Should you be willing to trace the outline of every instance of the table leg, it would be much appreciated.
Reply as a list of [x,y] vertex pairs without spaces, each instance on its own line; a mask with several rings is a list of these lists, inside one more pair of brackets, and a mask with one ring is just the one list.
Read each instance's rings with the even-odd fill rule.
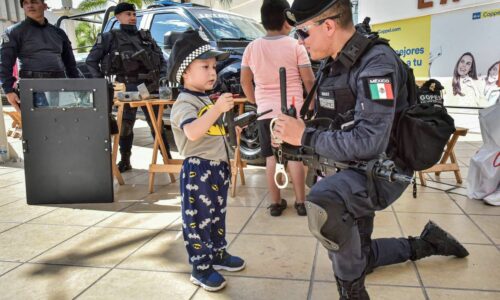
[[118,181],[120,185],[124,185],[124,181],[120,171],[119,170],[117,164],[116,165],[118,150],[119,144],[119,140],[122,123],[124,105],[125,104],[122,103],[118,104],[117,124],[118,128],[118,133],[113,136],[112,155],[112,167],[113,173],[115,177]]
[[[447,143],[446,150],[440,162],[440,164],[445,164],[446,162],[449,158],[458,139],[459,135],[457,134],[453,134],[453,135],[449,142]],[[436,177],[437,176],[441,176],[440,175],[441,172],[435,172]]]
[[[155,141],[154,145],[153,154],[152,165],[156,164],[157,156],[158,146],[163,159],[164,164],[168,164],[169,161],[166,148],[164,144],[161,136],[162,116],[164,108],[164,105],[158,105],[159,109],[158,110],[158,117],[156,117],[151,102],[146,104],[151,121],[155,135]],[[154,187],[154,176],[155,176],[154,172],[150,172],[149,189],[152,194]],[[175,182],[175,177],[173,174],[169,174],[172,182]]]

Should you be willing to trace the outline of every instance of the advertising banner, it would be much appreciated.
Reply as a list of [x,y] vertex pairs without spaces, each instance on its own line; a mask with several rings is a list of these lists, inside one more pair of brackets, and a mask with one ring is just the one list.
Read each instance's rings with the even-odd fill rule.
[[400,55],[403,60],[414,69],[417,80],[432,78],[439,80],[444,87],[444,102],[446,106],[471,107],[475,108],[491,106],[499,100],[500,92],[499,74],[500,54],[500,39],[498,38],[500,25],[500,3],[456,10],[424,17],[420,17],[372,25],[373,29],[378,31],[381,37],[389,39],[391,45]]
[[394,49],[407,64],[414,69],[415,77],[429,77],[429,55],[430,47],[431,17],[427,16],[374,25],[373,24],[372,29],[379,32],[380,36],[389,40],[390,44]]

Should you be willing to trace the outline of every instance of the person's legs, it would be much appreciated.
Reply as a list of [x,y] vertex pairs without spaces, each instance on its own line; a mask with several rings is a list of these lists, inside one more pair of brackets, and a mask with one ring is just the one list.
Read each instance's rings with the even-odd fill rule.
[[374,211],[382,209],[393,202],[402,192],[406,186],[397,184],[381,191],[379,199],[372,199],[368,197],[366,176],[351,170],[344,170],[332,176],[327,177],[318,182],[311,190],[306,201],[309,225],[312,234],[329,250],[329,254],[337,281],[341,299],[369,299],[364,284],[365,277],[370,254],[371,236],[373,229],[373,219]]
[[271,200],[273,204],[279,204],[281,200],[280,194],[280,190],[276,185],[274,180],[275,174],[276,164],[276,160],[274,156],[268,156],[270,157],[266,157],[266,171],[265,169],[266,174],[267,184]]
[[132,169],[130,162],[131,152],[134,136],[133,130],[136,118],[137,108],[132,108],[128,105],[125,105],[124,108],[122,122],[122,127],[121,127],[119,143],[120,148],[121,160],[118,164],[119,172],[124,172]]
[[213,256],[212,252],[214,247],[211,235],[212,225],[212,216],[214,209],[214,202],[206,196],[212,192],[212,187],[203,180],[204,176],[210,169],[210,162],[208,161],[192,157],[185,160],[182,167],[180,177],[180,188],[182,200],[182,219],[183,221],[182,230],[186,248],[189,258],[189,262],[193,265],[190,281],[210,291],[215,291],[224,287],[226,283],[225,280],[212,266]]
[[294,206],[296,208],[298,215],[305,216],[307,213],[304,205],[305,197],[305,171],[303,163],[300,161],[288,161],[288,166],[290,174],[292,179],[294,192],[296,198]]
[[212,173],[219,175],[213,176],[209,179],[212,186],[216,186],[217,188],[213,189],[213,193],[210,198],[213,199],[213,207],[212,222],[211,237],[213,244],[213,249],[212,253],[213,257],[212,263],[215,270],[224,270],[234,272],[239,271],[245,268],[245,261],[239,257],[231,255],[226,251],[227,244],[226,237],[226,224],[227,196],[229,187],[230,177],[229,166],[225,163],[220,163],[221,165],[212,167]]
[[273,150],[271,146],[270,128],[269,127],[271,119],[266,119],[262,120],[257,120],[258,134],[261,147],[261,153],[263,157],[266,157],[266,179],[268,188],[270,195],[271,200],[270,211],[271,216],[280,216],[287,205],[286,201],[281,199],[280,191],[276,184],[274,179],[275,175],[276,165],[276,159],[273,153]]

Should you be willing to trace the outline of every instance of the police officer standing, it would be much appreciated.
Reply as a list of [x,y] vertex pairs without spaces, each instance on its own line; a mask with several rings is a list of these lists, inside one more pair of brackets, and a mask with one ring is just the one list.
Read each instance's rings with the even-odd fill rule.
[[[349,0],[295,0],[286,15],[289,22],[296,27],[297,35],[310,54],[312,60],[325,59],[323,77],[319,83],[316,102],[316,117],[335,119],[340,115],[351,114],[353,118],[352,125],[341,130],[323,131],[306,126],[302,120],[280,115],[275,127],[275,134],[285,142],[310,148],[320,156],[339,161],[370,161],[385,153],[391,153],[390,137],[395,115],[409,105],[407,84],[408,72],[403,63],[387,43],[379,42],[376,35],[366,36],[356,31],[352,21],[351,4]],[[381,181],[375,178],[369,179],[366,174],[347,169],[323,179],[313,186],[306,200],[306,206],[310,231],[328,250],[337,282],[340,299],[369,299],[364,283],[366,274],[371,272],[375,267],[402,262],[410,259],[415,260],[432,255],[452,255],[463,258],[469,254],[462,245],[432,221],[427,224],[420,237],[379,239],[371,240],[375,211],[382,210],[393,203],[407,187],[405,183]],[[398,164],[397,171],[410,176],[414,171]]]
[[[43,0],[20,0],[21,7],[23,8],[26,18],[25,20],[6,29],[0,40],[1,44],[0,49],[0,79],[4,93],[5,93],[10,104],[18,111],[20,110],[19,106],[20,100],[18,96],[15,92],[14,86],[16,79],[13,75],[13,68],[18,58],[19,60],[19,78],[63,78],[67,77],[74,78],[80,77],[77,69],[75,59],[72,50],[71,43],[64,31],[50,24],[44,16],[44,12],[48,8]],[[48,102],[44,93],[34,94],[35,106],[47,106]]]
[[[136,29],[136,12],[133,4],[123,2],[118,4],[113,11],[120,25],[120,29],[115,29],[98,36],[97,40],[86,60],[87,66],[93,77],[100,78],[107,76],[116,75],[116,81],[125,84],[127,91],[137,91],[137,86],[144,83],[150,92],[157,91],[159,78],[166,75],[166,63],[161,50],[153,39],[149,31]],[[121,161],[117,164],[121,173],[131,169],[130,158],[134,135],[133,130],[136,118],[137,108],[132,108],[125,104],[119,143],[120,147]],[[168,157],[171,158],[169,147],[167,142],[165,130],[163,124],[161,136],[168,152]],[[142,106],[142,110],[151,129],[153,127],[146,107]],[[155,113],[159,112],[155,107]]]

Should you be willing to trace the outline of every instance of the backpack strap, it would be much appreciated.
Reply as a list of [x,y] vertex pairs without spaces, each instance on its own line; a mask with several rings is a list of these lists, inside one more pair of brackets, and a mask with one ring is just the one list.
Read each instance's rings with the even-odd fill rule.
[[335,61],[329,57],[320,68],[320,73],[317,77],[313,86],[313,87],[306,97],[306,98],[300,112],[300,117],[304,120],[310,103],[324,75],[329,71],[332,64],[337,61],[343,64],[349,71],[369,49],[371,49],[374,45],[381,44],[389,45],[387,40],[378,38],[378,35],[372,34],[370,36],[366,36],[356,31],[354,34],[344,47]]

